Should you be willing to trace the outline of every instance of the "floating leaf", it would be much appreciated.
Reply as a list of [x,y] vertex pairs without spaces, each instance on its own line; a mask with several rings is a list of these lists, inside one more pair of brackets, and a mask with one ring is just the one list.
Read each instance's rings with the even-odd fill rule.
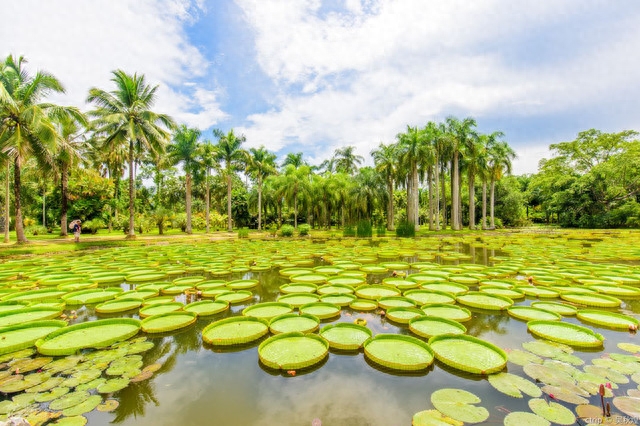
[[547,402],[546,400],[538,398],[530,399],[528,403],[531,410],[536,414],[546,419],[551,422],[563,425],[572,425],[575,423],[576,419],[575,415],[567,408],[555,402]]
[[87,418],[83,416],[79,415],[78,416],[66,417],[60,419],[56,422],[52,424],[54,425],[61,426],[83,426],[87,424]]
[[524,349],[537,355],[545,357],[552,357],[560,355],[564,352],[569,353],[573,352],[573,349],[571,347],[564,345],[557,345],[552,342],[541,340],[522,343]]
[[372,337],[372,332],[366,327],[361,325],[346,323],[339,323],[334,325],[328,325],[322,328],[320,335],[328,341],[330,346],[335,349],[346,350],[358,350],[366,340]]
[[625,351],[633,353],[639,353],[640,351],[640,345],[624,342],[622,342],[617,344],[618,348],[619,348]]
[[509,373],[502,372],[497,374],[490,375],[488,378],[490,384],[499,391],[507,395],[517,398],[523,398],[522,392],[532,397],[538,397],[542,395],[542,392],[536,384],[522,377]]
[[531,333],[553,341],[579,347],[600,347],[603,345],[604,337],[588,328],[570,323],[565,323],[558,321],[535,320],[527,322],[527,327]]
[[636,418],[640,418],[640,398],[631,397],[627,396],[620,396],[613,399],[614,406],[627,415]]
[[49,408],[53,410],[63,410],[81,403],[89,398],[90,394],[86,391],[75,391],[67,394],[58,398],[54,400],[50,403]]
[[119,401],[112,399],[107,399],[109,400],[105,400],[103,404],[100,404],[95,408],[99,411],[104,412],[111,412],[115,410],[119,405]]
[[501,371],[506,366],[507,360],[507,356],[505,352],[496,346],[483,340],[467,335],[441,335],[433,337],[429,340],[429,344],[433,350],[437,359],[447,365],[460,370],[475,374],[489,374]]
[[391,334],[379,334],[364,343],[364,352],[368,359],[381,366],[397,370],[406,371],[416,371],[425,369],[433,363],[434,357],[432,349],[423,341],[410,336]]
[[463,426],[464,423],[445,416],[437,410],[425,410],[417,413],[413,415],[412,422],[412,426]]
[[36,402],[47,402],[61,397],[69,393],[70,389],[67,387],[58,387],[53,389],[49,392],[36,394],[35,399]]
[[507,351],[508,361],[518,365],[523,366],[532,363],[539,364],[543,364],[543,359],[535,354],[517,349],[513,350]]
[[542,387],[542,391],[547,394],[554,399],[566,402],[573,404],[588,404],[589,400],[565,388],[556,386],[547,385]]
[[481,402],[481,399],[472,393],[464,390],[447,388],[437,390],[431,394],[431,401],[435,408],[446,416],[450,417],[456,420],[468,423],[481,423],[488,419],[489,415],[488,410],[483,407],[473,405]]
[[99,395],[93,395],[88,398],[80,403],[65,409],[61,412],[64,416],[69,417],[78,416],[91,411],[95,409],[102,401],[102,397]]
[[520,426],[524,425],[531,426],[547,426],[551,425],[549,421],[535,414],[527,412],[511,412],[505,417],[504,422],[504,426]]
[[100,393],[113,393],[125,388],[129,385],[130,380],[125,378],[116,378],[114,379],[110,379],[101,385],[97,386],[96,390]]
[[295,370],[312,366],[323,360],[328,354],[329,343],[321,337],[316,335],[297,332],[284,333],[273,336],[261,343],[258,349],[259,358],[261,362],[270,368],[288,370]]

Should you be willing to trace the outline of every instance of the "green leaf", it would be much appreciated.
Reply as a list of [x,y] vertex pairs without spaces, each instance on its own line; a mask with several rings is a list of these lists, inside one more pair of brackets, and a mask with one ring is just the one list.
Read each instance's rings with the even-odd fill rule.
[[483,422],[489,418],[489,413],[487,409],[483,407],[473,405],[481,402],[481,399],[472,393],[464,390],[447,388],[440,389],[432,393],[431,397],[431,401],[435,408],[445,415],[459,421],[470,423],[479,423]]

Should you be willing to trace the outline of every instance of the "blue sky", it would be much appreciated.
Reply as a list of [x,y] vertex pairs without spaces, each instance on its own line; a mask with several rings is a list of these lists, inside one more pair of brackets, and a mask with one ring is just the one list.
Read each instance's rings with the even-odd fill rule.
[[534,2],[519,0],[221,0],[27,0],[5,1],[2,7],[5,19],[0,29],[0,54],[24,54],[31,70],[44,69],[59,77],[68,92],[51,100],[88,109],[84,102],[89,87],[111,88],[110,72],[116,68],[145,74],[150,83],[160,85],[156,109],[202,130],[233,128],[247,137],[246,147],[263,145],[282,157],[288,152],[302,152],[313,165],[331,156],[336,147],[351,145],[371,163],[369,152],[381,142],[389,143],[408,125],[423,125],[430,120],[440,121],[449,115],[476,117],[480,132],[502,130],[520,157],[514,162],[514,173],[533,173],[550,144],[573,139],[580,130],[595,128],[605,131],[640,130],[640,83],[640,3],[633,0],[542,0]]

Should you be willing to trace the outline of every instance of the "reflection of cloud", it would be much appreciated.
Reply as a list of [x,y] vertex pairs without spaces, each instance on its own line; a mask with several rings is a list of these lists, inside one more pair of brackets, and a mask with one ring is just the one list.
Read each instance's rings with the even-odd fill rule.
[[[339,425],[360,426],[377,424],[392,426],[398,424],[398,419],[406,418],[407,414],[398,403],[397,396],[379,385],[370,377],[360,377],[356,380],[352,377],[337,373],[331,373],[324,370],[319,375],[315,374],[306,382],[314,384],[307,387],[299,386],[281,387],[275,392],[269,392],[268,379],[257,385],[265,390],[260,394],[256,403],[256,410],[261,413],[260,419],[254,424],[258,426],[267,426],[310,425],[313,419],[317,418],[321,420],[323,425]],[[385,406],[384,411],[369,409],[373,406]],[[305,376],[294,380],[306,380]]]

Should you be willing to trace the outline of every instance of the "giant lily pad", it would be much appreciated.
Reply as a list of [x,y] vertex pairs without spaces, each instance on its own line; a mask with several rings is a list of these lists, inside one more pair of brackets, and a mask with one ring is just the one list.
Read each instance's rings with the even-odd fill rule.
[[328,354],[329,343],[321,337],[313,334],[306,334],[298,332],[292,332],[288,333],[284,333],[273,336],[261,343],[258,349],[259,358],[262,363],[267,366],[274,369],[293,370],[310,367],[322,361]]
[[161,314],[153,315],[142,320],[141,324],[141,328],[144,332],[151,333],[159,333],[168,332],[184,328],[194,323],[197,319],[197,314],[193,312],[182,311],[178,312],[169,312]]
[[357,287],[355,293],[358,298],[367,299],[377,300],[383,297],[394,296],[400,295],[401,291],[394,286],[386,285],[362,285]]
[[321,319],[325,319],[332,318],[339,315],[341,310],[339,306],[330,303],[322,302],[313,303],[302,305],[299,309],[301,313],[305,313],[313,315]]
[[561,293],[561,299],[574,303],[589,306],[598,307],[611,308],[620,306],[622,302],[621,300],[612,296],[608,296],[601,294],[581,294],[573,292]]
[[19,350],[28,348],[34,345],[37,340],[46,336],[52,332],[66,326],[66,322],[59,320],[51,320],[47,321],[36,321],[23,324],[10,326],[0,329],[0,354],[10,353]]
[[481,399],[472,393],[461,389],[456,389],[444,388],[436,391],[431,394],[431,402],[436,409],[445,415],[457,420],[467,423],[480,423],[485,421],[489,418],[489,413],[487,409],[483,407],[474,405],[480,403]]
[[200,317],[208,316],[217,314],[224,311],[228,309],[230,303],[223,301],[218,301],[204,300],[202,301],[194,302],[190,303],[183,308],[184,311],[197,313],[196,314]]
[[328,341],[331,348],[343,350],[357,350],[363,345],[366,340],[372,337],[372,332],[366,327],[361,325],[348,323],[339,323],[334,325],[328,325],[322,328],[319,334]]
[[289,294],[286,294],[278,298],[278,302],[289,304],[295,308],[298,308],[303,305],[319,301],[320,297],[316,294],[300,293],[293,293]]
[[72,305],[93,304],[107,301],[114,298],[124,291],[123,289],[118,287],[110,287],[103,289],[96,289],[82,290],[66,294],[62,298],[68,305]]
[[225,346],[232,345],[239,345],[252,342],[260,338],[269,332],[269,326],[267,321],[263,319],[252,317],[241,316],[223,319],[212,323],[203,329],[202,334],[203,340],[209,344]]
[[513,305],[513,300],[507,297],[474,291],[470,291],[465,294],[456,297],[457,302],[467,306],[489,310],[504,310]]
[[533,307],[523,306],[513,306],[507,309],[507,311],[510,315],[514,317],[525,321],[536,320],[543,320],[558,321],[562,319],[561,315],[554,312],[544,310]]
[[420,309],[411,307],[396,307],[387,309],[386,314],[386,318],[397,323],[402,324],[408,324],[410,320],[419,317],[424,316],[424,313]]
[[585,322],[608,327],[619,329],[627,330],[631,327],[635,326],[637,328],[639,324],[638,320],[630,316],[622,314],[598,310],[583,309],[577,312],[577,318]]
[[548,402],[544,399],[539,398],[535,398],[528,401],[528,404],[531,410],[536,414],[548,420],[548,421],[562,425],[572,425],[575,423],[576,419],[575,415],[567,408],[555,402]]
[[436,358],[440,361],[449,366],[463,371],[475,374],[489,374],[501,371],[506,366],[507,360],[507,355],[503,350],[490,343],[472,336],[462,335],[442,335],[433,337],[429,340],[429,344],[435,353]]
[[412,319],[408,322],[410,330],[417,335],[425,338],[429,338],[437,335],[446,334],[464,334],[466,331],[466,327],[456,321],[444,318],[425,316],[422,316]]
[[289,313],[293,311],[293,307],[287,303],[279,302],[262,302],[248,307],[243,310],[242,314],[246,316],[250,316],[258,318],[263,318],[269,320],[280,315]]
[[183,310],[184,306],[181,302],[168,302],[166,303],[161,303],[148,305],[143,307],[139,312],[140,317],[144,318],[156,315]]
[[533,307],[557,313],[563,316],[569,316],[577,314],[577,308],[573,306],[567,304],[555,302],[539,301],[541,302],[534,302],[530,305]]
[[421,308],[425,315],[430,316],[437,317],[454,320],[454,321],[463,322],[467,321],[471,319],[471,312],[467,309],[456,305],[442,304],[433,304],[431,305],[426,305]]
[[297,331],[298,332],[308,333],[313,332],[319,327],[320,319],[310,314],[303,314],[287,313],[271,319],[269,323],[269,329],[273,334],[277,334]]
[[80,349],[105,347],[119,341],[125,340],[137,334],[140,328],[140,321],[135,319],[127,318],[118,318],[100,320],[72,325],[53,332],[46,337],[37,341],[36,346],[39,353],[52,356],[71,355]]
[[111,313],[124,312],[129,310],[136,309],[140,307],[142,303],[142,299],[123,299],[119,298],[117,299],[108,301],[100,304],[96,306],[96,312],[101,313]]
[[46,307],[29,307],[0,313],[0,327],[7,327],[19,324],[56,318],[62,314],[62,309]]
[[527,323],[528,330],[532,333],[549,340],[562,343],[573,346],[584,347],[600,347],[603,345],[604,337],[590,329],[585,327],[573,324],[556,321],[534,320]]
[[424,370],[432,364],[434,359],[433,351],[428,344],[416,338],[404,335],[388,334],[380,334],[369,340],[364,343],[365,356],[373,362],[387,368],[404,371],[415,371]]
[[246,302],[253,299],[253,292],[246,290],[241,290],[237,291],[231,291],[218,294],[215,298],[216,301],[226,301],[232,304],[238,304]]

